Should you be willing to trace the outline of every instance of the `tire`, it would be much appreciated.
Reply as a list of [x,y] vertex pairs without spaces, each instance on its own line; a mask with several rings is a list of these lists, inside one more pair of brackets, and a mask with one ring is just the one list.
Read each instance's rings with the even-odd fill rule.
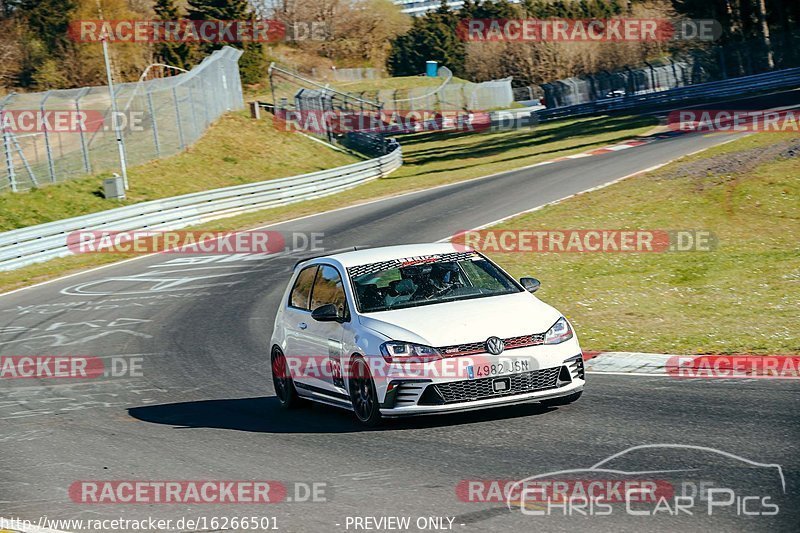
[[578,400],[581,396],[583,391],[579,391],[569,395],[555,398],[551,399],[543,400],[540,403],[545,406],[561,406],[569,404],[574,402]]
[[381,423],[382,419],[380,412],[380,407],[374,383],[368,366],[365,360],[361,357],[355,357],[351,363],[351,377],[349,382],[349,386],[351,401],[356,419],[363,425],[367,427],[373,427],[377,426]]
[[271,364],[273,383],[276,395],[283,409],[294,409],[302,405],[302,400],[298,395],[289,371],[287,365],[285,356],[279,347],[274,347],[271,357]]

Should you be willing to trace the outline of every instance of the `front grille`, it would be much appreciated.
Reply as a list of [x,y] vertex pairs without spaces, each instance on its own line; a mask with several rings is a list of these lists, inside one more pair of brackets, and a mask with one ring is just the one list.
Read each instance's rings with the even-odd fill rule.
[[[446,357],[451,357],[476,354],[486,352],[485,341],[476,342],[447,346],[437,349]],[[540,345],[544,343],[545,333],[537,334],[527,335],[503,339],[505,350]]]
[[[446,404],[474,401],[484,399],[528,393],[556,388],[558,377],[561,367],[555,367],[547,369],[539,370],[507,376],[502,376],[430,385],[429,388],[434,387]],[[493,391],[493,381],[503,378],[507,378],[511,381],[509,390],[498,393]],[[429,396],[425,393],[419,404],[421,405]]]

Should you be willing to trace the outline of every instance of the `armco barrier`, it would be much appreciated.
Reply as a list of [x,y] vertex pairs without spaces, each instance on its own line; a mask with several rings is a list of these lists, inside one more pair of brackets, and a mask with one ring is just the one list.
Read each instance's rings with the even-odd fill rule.
[[126,231],[146,229],[151,230],[172,230],[238,214],[292,203],[329,195],[386,175],[402,165],[402,155],[399,147],[387,155],[345,166],[298,176],[230,187],[147,202],[68,219],[0,233],[0,271],[12,270],[30,264],[68,255],[67,236],[72,232],[80,230],[93,230]]
[[700,100],[706,101],[735,96],[744,96],[751,93],[769,90],[800,87],[800,67],[761,74],[687,86],[656,92],[600,100],[592,102],[537,111],[538,121],[543,122],[590,114],[599,114],[640,109],[644,108],[649,112],[661,111],[673,106]]

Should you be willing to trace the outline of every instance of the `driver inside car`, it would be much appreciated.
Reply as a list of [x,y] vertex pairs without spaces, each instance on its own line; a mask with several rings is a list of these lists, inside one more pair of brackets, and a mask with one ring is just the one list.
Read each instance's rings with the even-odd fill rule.
[[415,294],[413,298],[429,298],[446,293],[456,287],[463,285],[460,276],[460,270],[457,264],[452,262],[446,263],[437,263],[431,266]]

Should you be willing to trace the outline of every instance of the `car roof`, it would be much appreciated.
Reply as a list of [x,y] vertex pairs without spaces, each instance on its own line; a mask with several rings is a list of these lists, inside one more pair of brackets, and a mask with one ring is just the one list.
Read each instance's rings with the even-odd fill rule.
[[461,245],[455,245],[451,243],[427,243],[423,244],[396,245],[336,253],[329,255],[313,258],[316,263],[327,259],[336,261],[346,268],[396,259],[401,259],[419,256],[424,256],[467,251],[471,250]]

